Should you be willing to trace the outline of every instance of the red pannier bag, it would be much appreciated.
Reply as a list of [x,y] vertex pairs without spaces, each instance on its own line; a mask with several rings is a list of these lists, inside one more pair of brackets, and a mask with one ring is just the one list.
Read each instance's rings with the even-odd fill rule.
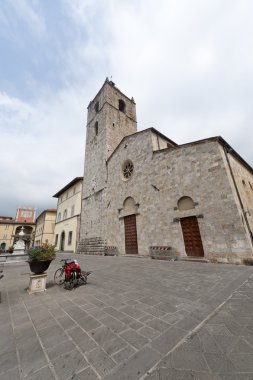
[[65,271],[66,279],[70,279],[71,277],[71,271],[72,273],[75,272],[76,274],[76,278],[78,278],[80,274],[81,270],[80,266],[78,264],[74,263],[70,263],[65,269]]

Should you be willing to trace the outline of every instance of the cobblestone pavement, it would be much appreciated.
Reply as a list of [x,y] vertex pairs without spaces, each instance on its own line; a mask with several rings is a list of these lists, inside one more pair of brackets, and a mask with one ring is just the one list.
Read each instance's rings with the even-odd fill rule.
[[77,256],[82,269],[92,271],[87,285],[68,291],[53,283],[53,274],[65,254],[60,254],[48,270],[47,292],[29,295],[26,291],[29,281],[29,269],[27,264],[9,264],[4,267],[4,277],[0,282],[2,301],[0,305],[0,380],[8,380],[25,379],[27,380],[74,379],[94,380],[98,379],[113,380],[153,380],[178,379],[253,380],[253,268],[244,266],[183,262],[173,262],[133,258]]

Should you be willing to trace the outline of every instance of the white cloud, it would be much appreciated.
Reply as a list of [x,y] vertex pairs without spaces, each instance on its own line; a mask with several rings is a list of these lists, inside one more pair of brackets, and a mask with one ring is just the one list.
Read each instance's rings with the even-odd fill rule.
[[55,42],[60,75],[66,80],[60,90],[54,86],[54,71],[52,71],[52,85],[45,83],[33,73],[29,73],[29,83],[34,89],[38,88],[37,97],[26,102],[21,98],[13,97],[4,88],[0,88],[0,110],[4,112],[0,118],[1,140],[1,153],[6,159],[0,163],[1,173],[5,173],[5,181],[0,183],[1,199],[8,193],[8,199],[39,208],[52,206],[54,200],[50,197],[75,177],[83,174],[84,144],[87,105],[102,85],[106,76],[110,77],[124,93],[136,101],[139,130],[153,126],[178,143],[184,143],[221,134],[252,166],[253,156],[249,134],[253,117],[252,104],[253,68],[253,25],[251,21],[253,2],[246,0],[242,2],[221,0],[169,0],[149,0],[131,1],[111,0],[94,2],[90,0],[64,0],[59,15],[71,34],[71,43],[65,46],[61,34],[50,35],[46,27],[46,15],[41,13],[40,2],[12,1],[17,17],[26,22],[30,29],[42,37],[45,33]]

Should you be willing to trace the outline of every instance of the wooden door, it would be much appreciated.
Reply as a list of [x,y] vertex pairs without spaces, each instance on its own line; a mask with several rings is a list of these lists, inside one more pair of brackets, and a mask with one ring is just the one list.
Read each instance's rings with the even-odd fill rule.
[[202,243],[200,232],[197,218],[194,215],[193,217],[189,217],[183,218],[180,219],[183,235],[186,253],[188,257],[189,256],[203,257],[204,253]]
[[137,236],[136,219],[136,215],[131,215],[124,217],[125,235],[125,250],[126,254],[138,254],[138,245]]

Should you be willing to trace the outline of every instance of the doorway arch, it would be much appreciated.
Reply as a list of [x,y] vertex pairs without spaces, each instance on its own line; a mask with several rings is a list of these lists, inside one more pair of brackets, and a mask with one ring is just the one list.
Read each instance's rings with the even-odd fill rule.
[[63,251],[64,251],[65,243],[65,234],[64,230],[61,234],[60,243],[60,250]]

